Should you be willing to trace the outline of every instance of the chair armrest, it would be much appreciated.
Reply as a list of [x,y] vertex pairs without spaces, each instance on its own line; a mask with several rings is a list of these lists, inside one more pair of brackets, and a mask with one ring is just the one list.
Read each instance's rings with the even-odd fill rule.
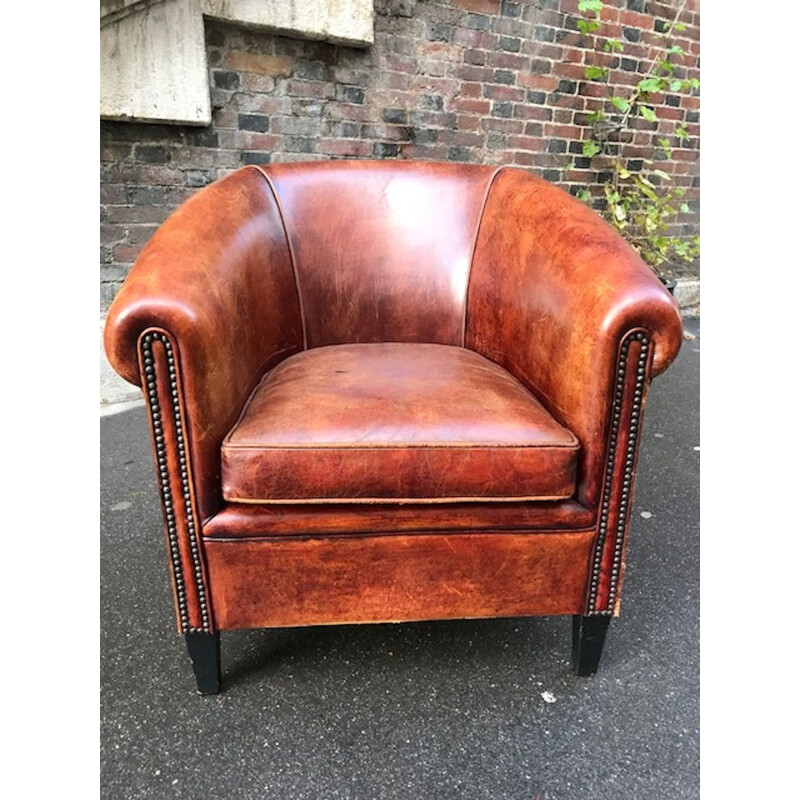
[[141,386],[148,397],[144,351],[148,349],[155,379],[171,391],[166,349],[177,372],[174,382],[180,385],[180,406],[194,479],[198,510],[202,519],[215,511],[219,500],[219,448],[222,439],[234,422],[252,388],[264,370],[302,347],[302,329],[293,269],[279,209],[269,186],[260,171],[247,167],[201,190],[168,218],[142,252],[109,311],[105,331],[105,345],[110,363],[124,378]]
[[[530,388],[558,420],[577,435],[582,444],[577,500],[594,509],[599,505],[603,489],[623,342],[638,331],[648,340],[649,354],[643,361],[642,397],[651,376],[662,372],[678,354],[682,339],[682,320],[673,298],[631,247],[593,211],[558,188],[519,170],[503,170],[498,174],[487,201],[474,256],[468,298],[467,345],[504,366]],[[631,370],[633,358],[625,364]]]

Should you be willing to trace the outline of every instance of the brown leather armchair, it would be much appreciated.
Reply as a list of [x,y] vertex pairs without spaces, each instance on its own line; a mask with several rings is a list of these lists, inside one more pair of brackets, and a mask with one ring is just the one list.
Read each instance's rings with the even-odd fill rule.
[[641,422],[648,383],[674,360],[682,339],[681,319],[673,299],[633,250],[597,214],[556,187],[516,169],[430,163],[341,161],[244,168],[200,191],[165,222],[142,253],[110,310],[105,333],[108,358],[121,376],[142,387],[149,411],[179,632],[185,635],[201,693],[219,691],[219,630],[434,619],[573,614],[573,665],[580,675],[596,671],[609,619],[618,613]]

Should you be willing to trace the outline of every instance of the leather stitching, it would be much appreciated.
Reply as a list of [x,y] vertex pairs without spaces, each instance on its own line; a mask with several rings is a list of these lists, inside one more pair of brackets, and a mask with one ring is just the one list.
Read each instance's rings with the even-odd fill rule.
[[281,221],[290,258],[298,300],[303,336],[303,349],[308,350],[308,343],[306,318],[295,254],[290,235],[289,234],[284,212],[277,190],[270,176],[261,166],[255,165],[250,165],[264,177],[271,191],[275,201]]
[[338,497],[308,498],[304,497],[283,499],[266,499],[230,497],[226,498],[226,502],[248,505],[282,505],[315,504],[437,504],[460,503],[479,503],[484,502],[493,503],[561,501],[571,498],[572,494],[561,494],[546,496],[513,496],[491,497],[478,496],[444,497],[411,497],[407,498],[387,497]]
[[482,223],[486,208],[490,191],[496,178],[505,167],[501,166],[494,171],[487,183],[480,211],[476,225],[476,229],[470,256],[469,267],[465,289],[462,317],[462,326],[461,346],[466,347],[467,318],[469,295],[469,288],[475,253]]

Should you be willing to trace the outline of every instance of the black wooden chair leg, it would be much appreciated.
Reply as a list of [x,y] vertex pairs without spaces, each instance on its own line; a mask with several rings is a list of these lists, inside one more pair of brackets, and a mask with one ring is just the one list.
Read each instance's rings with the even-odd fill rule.
[[582,616],[576,614],[573,618],[572,666],[575,673],[580,676],[591,676],[597,671],[608,627],[611,619],[611,615]]
[[220,643],[219,632],[210,633],[204,632],[192,632],[185,635],[186,643],[196,679],[198,691],[201,695],[210,695],[220,693]]

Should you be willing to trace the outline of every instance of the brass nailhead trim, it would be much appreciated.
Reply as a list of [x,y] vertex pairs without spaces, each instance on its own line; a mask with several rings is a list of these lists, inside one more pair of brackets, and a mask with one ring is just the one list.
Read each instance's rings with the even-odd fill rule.
[[[649,346],[649,340],[643,332],[635,332],[627,336],[623,342],[617,367],[611,433],[599,525],[599,532],[593,558],[588,613],[598,615],[612,615],[616,600],[622,560],[623,546],[633,480],[633,472],[641,418],[641,411]],[[616,458],[629,347],[633,341],[640,341],[640,347],[626,447],[625,462],[615,535],[614,554],[612,565],[608,602],[605,610],[596,607],[603,553],[608,531],[611,496],[614,485],[614,463]]]
[[[175,584],[182,633],[210,631],[210,617],[203,578],[198,542],[198,537],[192,509],[186,450],[181,419],[176,368],[172,345],[166,335],[153,332],[144,336],[141,346],[145,374],[146,398],[150,409],[162,499],[166,520],[170,556]],[[159,403],[152,343],[159,340],[164,346],[167,360],[172,417],[176,432],[182,495],[186,512],[186,519],[193,571],[203,625],[199,628],[190,626],[186,596],[185,581],[181,562],[175,511],[170,482],[161,410]]]

